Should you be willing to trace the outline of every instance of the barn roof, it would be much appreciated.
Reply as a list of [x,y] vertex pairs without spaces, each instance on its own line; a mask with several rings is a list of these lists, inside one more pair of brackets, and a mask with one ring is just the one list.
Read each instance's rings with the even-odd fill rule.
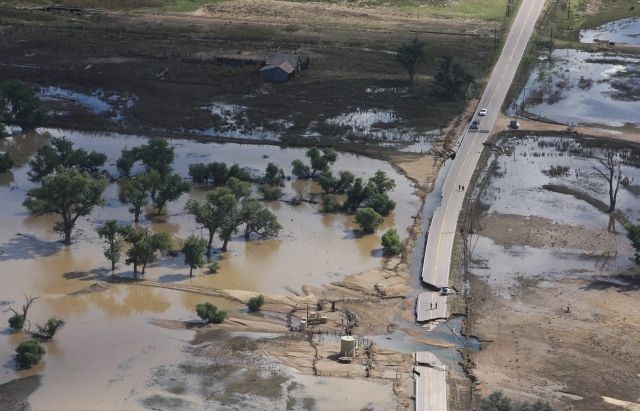
[[280,66],[282,63],[287,62],[294,68],[298,67],[300,63],[300,56],[294,53],[290,54],[284,53],[273,53],[266,56],[265,61],[266,65]]
[[295,69],[290,63],[285,61],[280,64],[276,65],[272,64],[268,64],[261,68],[260,71],[265,71],[270,70],[275,68],[279,68],[288,74],[294,73]]

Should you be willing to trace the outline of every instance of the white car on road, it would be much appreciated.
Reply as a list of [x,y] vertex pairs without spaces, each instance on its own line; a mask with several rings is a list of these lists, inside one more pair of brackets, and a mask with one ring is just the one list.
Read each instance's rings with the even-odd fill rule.
[[487,114],[487,109],[485,108],[481,109],[479,112],[479,116],[486,116]]

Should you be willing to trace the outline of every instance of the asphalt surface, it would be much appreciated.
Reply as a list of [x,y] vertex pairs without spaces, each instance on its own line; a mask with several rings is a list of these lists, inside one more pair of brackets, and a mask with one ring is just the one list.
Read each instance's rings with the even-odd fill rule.
[[[480,121],[478,129],[474,130],[466,129],[461,137],[455,158],[443,185],[441,205],[435,211],[431,221],[426,245],[421,278],[423,283],[437,289],[449,285],[449,272],[455,234],[466,191],[479,161],[483,146],[492,130],[495,121],[510,86],[544,4],[544,0],[523,0],[517,13],[498,61],[494,68],[473,118]],[[431,366],[415,366],[416,380],[416,411],[447,411],[447,399],[446,372],[436,364],[440,362],[431,358]],[[421,323],[447,317],[447,298],[438,292],[428,291],[420,294],[417,301],[416,310],[417,321]],[[477,114],[482,109],[487,109],[487,115],[482,117]]]
[[[544,5],[544,0],[524,0],[515,18],[501,54],[488,82],[473,119],[481,121],[478,130],[466,129],[461,137],[455,158],[443,185],[441,206],[436,209],[433,215],[426,245],[421,278],[423,282],[438,288],[449,285],[449,274],[451,257],[458,218],[469,183],[478,163],[483,147],[491,131],[531,35],[538,17]],[[418,298],[417,322],[425,322],[439,318],[446,318],[447,312],[446,300],[434,292],[428,292]],[[477,114],[483,108],[487,108],[487,115],[482,117]],[[433,309],[437,301],[437,309]]]

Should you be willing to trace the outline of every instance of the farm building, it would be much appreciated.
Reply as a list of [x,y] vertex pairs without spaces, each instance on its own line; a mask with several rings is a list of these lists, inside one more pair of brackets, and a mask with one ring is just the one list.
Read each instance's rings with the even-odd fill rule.
[[262,79],[277,82],[286,82],[295,74],[296,70],[289,62],[284,62],[279,65],[266,65],[260,69],[259,73]]
[[262,79],[277,82],[286,82],[303,68],[302,60],[299,54],[295,53],[285,54],[287,53],[275,53],[268,55],[265,59],[265,65],[260,69],[259,73]]

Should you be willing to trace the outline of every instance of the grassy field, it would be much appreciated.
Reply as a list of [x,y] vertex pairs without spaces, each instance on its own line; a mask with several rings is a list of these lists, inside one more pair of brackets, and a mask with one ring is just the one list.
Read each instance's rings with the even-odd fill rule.
[[[341,0],[313,0],[313,2],[331,4],[355,9],[376,8],[390,9],[421,14],[444,17],[467,17],[494,20],[503,19],[506,11],[505,0],[466,0],[462,1],[442,0],[361,0],[357,1]],[[63,3],[68,6],[79,7],[128,10],[137,9],[153,9],[174,12],[192,12],[205,5],[228,2],[236,0],[89,0],[68,0]],[[41,0],[33,0],[28,4],[39,5],[50,5],[51,1]],[[312,3],[308,0],[290,0],[291,3]],[[23,4],[23,1],[9,0],[5,4]]]

